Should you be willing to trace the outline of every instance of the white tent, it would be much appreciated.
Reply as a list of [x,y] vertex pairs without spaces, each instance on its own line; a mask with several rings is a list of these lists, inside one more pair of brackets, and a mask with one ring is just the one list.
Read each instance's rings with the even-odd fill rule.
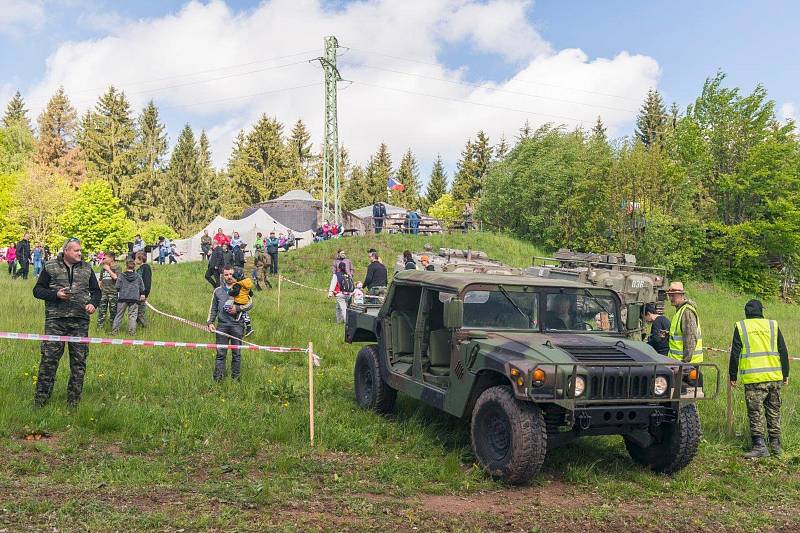
[[[177,259],[181,261],[193,261],[201,259],[201,239],[206,229],[211,237],[221,228],[226,235],[231,236],[235,230],[240,234],[241,239],[247,244],[247,250],[253,251],[253,245],[257,233],[261,232],[264,237],[268,236],[270,232],[275,232],[276,236],[282,233],[287,234],[289,229],[277,221],[262,209],[258,209],[245,218],[236,220],[230,220],[218,215],[202,230],[190,238],[173,241],[176,246],[176,250],[182,255]],[[298,242],[298,246],[304,246],[313,242],[313,232],[307,231],[302,233],[294,232],[295,236],[301,238]]]

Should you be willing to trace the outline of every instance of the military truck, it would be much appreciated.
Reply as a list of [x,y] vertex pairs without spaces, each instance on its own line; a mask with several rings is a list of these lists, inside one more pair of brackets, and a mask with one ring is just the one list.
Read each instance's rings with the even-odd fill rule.
[[348,310],[345,334],[347,343],[367,343],[356,356],[354,375],[355,397],[361,407],[383,413],[393,411],[398,390],[452,415],[470,420],[472,448],[479,463],[493,476],[514,484],[525,483],[541,469],[547,452],[584,435],[622,435],[631,459],[658,472],[673,473],[688,465],[696,453],[701,433],[695,402],[701,397],[685,393],[701,371],[705,371],[705,398],[714,398],[712,374],[719,389],[719,372],[714,364],[689,365],[659,355],[647,344],[626,338],[626,326],[621,322],[622,302],[616,291],[576,281],[520,275],[432,272],[410,270],[397,273],[382,305],[357,306]]
[[533,266],[526,268],[523,272],[528,275],[545,278],[571,280],[611,289],[618,293],[624,305],[622,320],[627,322],[627,310],[630,304],[638,304],[629,308],[640,317],[638,328],[633,328],[628,332],[631,338],[644,338],[644,325],[643,308],[646,303],[653,303],[659,313],[663,314],[668,284],[666,269],[654,267],[645,267],[637,264],[635,255],[620,253],[607,253],[603,254],[576,252],[569,249],[560,249],[551,257],[533,256]]
[[[500,273],[504,274],[519,273],[521,270],[506,265],[499,261],[490,259],[486,253],[478,250],[446,248],[440,248],[435,255],[432,249],[421,252],[412,252],[412,256],[417,265],[421,265],[422,256],[427,256],[432,270],[439,272],[475,272],[495,274]],[[397,256],[395,267],[395,273],[406,269],[403,254]]]

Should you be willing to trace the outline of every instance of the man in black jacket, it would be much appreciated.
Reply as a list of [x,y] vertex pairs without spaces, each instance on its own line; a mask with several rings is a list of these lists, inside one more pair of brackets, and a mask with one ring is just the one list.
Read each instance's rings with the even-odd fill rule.
[[662,315],[658,314],[655,304],[651,303],[646,303],[644,311],[644,315],[645,321],[652,324],[651,328],[651,332],[647,339],[647,343],[655,349],[657,353],[667,356],[669,352],[669,337],[670,321]]
[[30,258],[31,256],[30,240],[30,235],[26,233],[23,237],[23,239],[19,241],[16,247],[16,259],[19,264],[19,268],[14,277],[21,277],[24,279],[28,278]]
[[205,278],[212,286],[215,290],[220,284],[220,273],[223,266],[223,248],[215,241],[213,241],[211,247],[211,253],[207,265],[207,270],[205,276]]
[[[48,261],[38,278],[32,296],[45,302],[45,322],[44,333],[48,335],[88,337],[90,315],[94,313],[100,301],[101,291],[96,277],[90,266],[82,260],[80,240],[72,238],[68,240],[63,249],[54,260]],[[51,396],[60,360],[64,352],[65,343],[58,341],[43,341],[41,345],[41,357],[35,391],[34,404],[37,408],[43,406]],[[69,343],[70,376],[67,388],[67,401],[70,407],[76,407],[81,397],[89,348],[88,344]]]
[[380,261],[377,251],[371,250],[369,254],[370,263],[367,269],[367,272],[365,280],[363,284],[365,288],[369,290],[370,294],[378,294],[383,290],[384,290],[388,283],[387,269]]
[[381,202],[376,202],[372,207],[375,232],[377,234],[381,233],[386,215],[387,214],[385,205]]
[[143,294],[144,298],[138,302],[138,307],[137,324],[142,328],[146,328],[148,324],[146,312],[147,306],[147,302],[146,301],[151,291],[152,283],[152,271],[150,265],[147,264],[147,254],[144,252],[137,252],[136,257],[137,271],[141,277],[144,283],[144,290]]

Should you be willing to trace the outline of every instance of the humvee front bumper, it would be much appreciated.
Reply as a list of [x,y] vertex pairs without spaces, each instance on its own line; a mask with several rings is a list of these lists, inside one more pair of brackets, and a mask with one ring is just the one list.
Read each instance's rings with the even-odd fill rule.
[[[712,363],[689,364],[677,361],[673,363],[645,362],[591,362],[540,364],[524,370],[518,369],[517,374],[522,378],[514,381],[515,393],[519,399],[555,404],[571,411],[592,406],[633,406],[662,405],[716,398],[719,392],[721,376],[718,366]],[[534,381],[537,369],[544,372],[544,379]],[[631,411],[627,411],[623,416],[630,416]],[[660,394],[656,384],[663,390]]]

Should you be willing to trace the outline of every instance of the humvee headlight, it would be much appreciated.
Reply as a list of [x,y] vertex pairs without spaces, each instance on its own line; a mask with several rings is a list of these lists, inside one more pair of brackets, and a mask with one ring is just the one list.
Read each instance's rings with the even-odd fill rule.
[[539,386],[543,385],[546,377],[546,373],[540,368],[536,368],[532,375],[532,384],[535,386]]
[[689,371],[688,375],[688,379],[691,381],[696,381],[698,377],[698,374],[697,369],[693,368]]
[[656,396],[660,396],[666,393],[668,387],[668,383],[667,379],[663,376],[657,376],[654,381],[654,393]]
[[574,384],[574,396],[576,397],[580,396],[584,393],[585,389],[585,379],[581,376],[576,376]]

